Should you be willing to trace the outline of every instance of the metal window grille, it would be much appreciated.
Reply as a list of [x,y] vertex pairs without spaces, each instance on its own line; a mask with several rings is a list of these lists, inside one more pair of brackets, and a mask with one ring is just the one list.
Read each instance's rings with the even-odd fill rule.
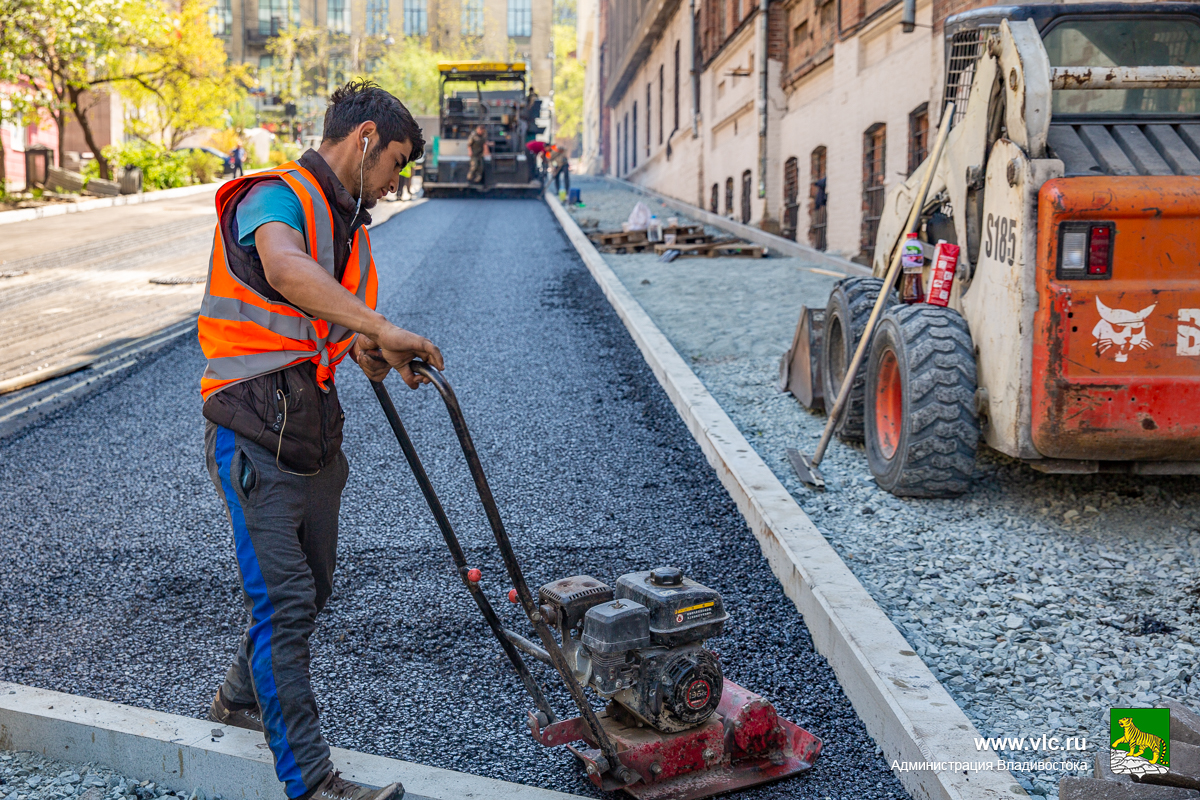
[[725,214],[732,216],[733,212],[734,182],[732,177],[727,177],[725,185]]
[[752,205],[751,201],[753,180],[751,170],[745,170],[742,176],[741,207],[741,222],[746,225],[750,222],[752,214]]
[[335,33],[349,34],[351,28],[350,15],[351,11],[349,0],[328,0],[327,7],[327,23],[329,30]]
[[462,20],[461,35],[466,36],[482,37],[484,33],[484,7],[483,0],[463,0],[461,16]]
[[209,25],[211,33],[215,36],[222,37],[229,36],[232,31],[232,0],[217,0],[208,12]]
[[680,52],[680,41],[676,41],[674,56],[674,80],[673,103],[673,113],[674,119],[673,130],[678,130],[680,126],[680,108],[679,104],[681,57]]
[[532,32],[532,0],[508,0],[507,12],[508,32],[508,37],[530,37]]
[[658,79],[659,96],[658,119],[659,124],[658,137],[658,143],[663,145],[664,137],[665,99],[664,93],[665,91],[665,65],[660,65]]
[[786,238],[795,241],[797,237],[798,217],[798,161],[796,157],[791,157],[786,160],[784,168],[784,207],[782,235]]
[[719,213],[719,184],[714,183],[712,186],[710,200],[710,211],[714,214]]
[[929,144],[928,140],[929,128],[928,107],[927,103],[923,103],[911,112],[909,116],[908,174],[912,175],[928,156]]
[[827,249],[827,188],[826,173],[827,151],[826,146],[818,146],[812,153],[810,159],[810,189],[809,230],[808,234],[810,244],[816,249],[823,251]]
[[861,254],[868,257],[872,254],[885,199],[885,164],[886,126],[882,122],[869,127],[864,134],[862,219],[860,243]]
[[623,147],[623,173],[628,173],[629,169],[629,116],[627,113],[624,118]]
[[651,130],[652,100],[652,84],[648,82],[646,86],[646,132],[645,153],[647,160],[650,156],[652,140]]
[[632,103],[632,129],[631,140],[633,145],[632,152],[632,167],[636,169],[637,163],[637,157],[638,137],[637,132],[638,128],[637,121],[637,101]]
[[951,126],[958,124],[965,117],[967,104],[979,59],[992,32],[991,26],[981,26],[980,28],[960,31],[954,34],[949,44],[949,56],[947,60],[946,75],[942,108],[949,102],[955,102],[955,108]]
[[367,36],[387,36],[388,30],[389,0],[366,0],[366,8],[365,31]]
[[297,0],[259,0],[258,10],[259,34],[265,36],[275,36],[287,28],[299,25],[299,9]]
[[[405,36],[423,36],[428,33],[427,0],[404,0],[403,10],[404,32]],[[335,0],[329,0],[332,4]]]

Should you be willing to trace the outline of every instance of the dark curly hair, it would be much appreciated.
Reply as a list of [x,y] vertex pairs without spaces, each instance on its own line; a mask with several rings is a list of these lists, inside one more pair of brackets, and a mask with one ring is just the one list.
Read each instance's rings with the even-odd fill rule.
[[421,129],[408,109],[394,96],[370,80],[354,80],[337,89],[330,97],[324,120],[323,141],[337,144],[351,134],[357,126],[368,121],[375,121],[379,135],[379,140],[371,155],[373,160],[392,142],[409,141],[412,145],[412,151],[409,161],[416,161],[423,154],[425,143]]

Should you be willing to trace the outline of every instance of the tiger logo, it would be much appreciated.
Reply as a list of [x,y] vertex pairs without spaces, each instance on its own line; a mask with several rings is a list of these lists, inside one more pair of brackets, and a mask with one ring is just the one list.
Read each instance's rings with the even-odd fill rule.
[[1117,720],[1125,734],[1111,744],[1112,748],[1117,749],[1119,745],[1124,744],[1128,745],[1130,757],[1142,757],[1142,753],[1149,749],[1153,752],[1153,758],[1150,759],[1150,763],[1158,763],[1163,750],[1163,741],[1161,737],[1146,733],[1138,729],[1131,718],[1125,717]]

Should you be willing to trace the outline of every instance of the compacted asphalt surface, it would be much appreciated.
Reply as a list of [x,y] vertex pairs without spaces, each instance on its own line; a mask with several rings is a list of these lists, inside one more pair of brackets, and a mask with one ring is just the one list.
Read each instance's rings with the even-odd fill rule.
[[[401,214],[371,233],[380,277],[379,309],[400,325],[429,336],[440,348],[530,586],[582,572],[612,583],[622,573],[669,564],[722,593],[730,618],[723,636],[711,641],[729,678],[772,699],[782,714],[825,740],[825,750],[809,775],[737,795],[749,798],[907,798],[857,718],[746,526],[621,324],[543,203],[535,200],[435,200]],[[228,520],[205,470],[198,382],[204,358],[190,335],[117,378],[103,391],[0,443],[0,525],[6,553],[0,561],[0,679],[191,716],[203,716],[246,624]],[[343,500],[336,592],[313,637],[313,675],[326,734],[332,745],[590,796],[599,796],[567,752],[533,743],[523,720],[531,704],[454,571],[448,553],[363,374],[347,361],[338,373],[351,475]],[[441,401],[431,386],[411,392],[393,375],[387,384],[487,592],[510,624],[527,633],[506,597],[509,585]],[[542,665],[534,664],[561,715],[572,716],[565,692]]]

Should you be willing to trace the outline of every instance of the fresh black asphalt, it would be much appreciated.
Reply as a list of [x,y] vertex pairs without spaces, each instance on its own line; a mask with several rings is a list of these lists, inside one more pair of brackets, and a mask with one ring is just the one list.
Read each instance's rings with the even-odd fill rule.
[[[670,564],[723,593],[730,620],[723,636],[711,642],[730,678],[772,699],[782,714],[825,740],[825,750],[809,775],[738,795],[756,798],[907,798],[857,718],[745,524],[614,313],[543,203],[532,200],[436,200],[407,211],[371,233],[380,276],[380,311],[439,344],[530,585],[584,572],[610,582],[624,572]],[[198,382],[204,359],[190,335],[114,380],[109,388],[0,443],[0,531],[0,679],[191,716],[204,714],[245,622],[228,521],[204,468]],[[336,746],[591,796],[599,796],[567,752],[534,744],[524,724],[528,700],[455,574],[443,543],[364,376],[348,362],[339,371],[351,476],[343,501],[337,589],[312,641],[314,680],[327,737]],[[491,598],[511,624],[525,631],[505,596],[509,587],[442,405],[432,387],[410,392],[393,376],[390,390]],[[565,694],[537,664],[562,715],[570,711]]]

